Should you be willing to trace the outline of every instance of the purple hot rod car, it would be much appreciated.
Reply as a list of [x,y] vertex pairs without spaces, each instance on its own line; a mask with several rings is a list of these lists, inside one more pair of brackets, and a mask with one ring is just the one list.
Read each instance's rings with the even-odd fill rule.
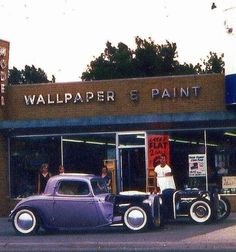
[[130,230],[135,231],[139,231],[151,226],[159,226],[161,223],[161,216],[160,212],[162,200],[160,195],[150,195],[146,194],[134,195],[114,195],[108,192],[106,185],[103,179],[94,175],[80,174],[65,174],[51,177],[48,182],[43,195],[31,196],[20,201],[11,212],[10,216],[13,226],[17,233],[26,235],[36,233],[41,226],[44,230],[73,229],[104,226],[118,223],[122,223]]
[[220,220],[226,218],[230,213],[230,206],[229,202],[225,197],[221,197],[217,192],[212,193],[196,189],[189,189],[176,191],[171,189],[167,189],[161,194],[131,193],[128,192],[117,195],[109,193],[104,180],[100,177],[84,174],[67,174],[55,176],[50,178],[45,189],[44,194],[30,197],[21,200],[11,212],[10,216],[13,226],[17,233],[26,235],[36,233],[41,226],[44,230],[73,229],[93,227],[108,226],[114,224],[124,224],[130,231],[140,231],[150,227],[160,227],[164,221],[170,220],[176,220],[183,217],[187,217],[195,223],[207,223],[213,220]]

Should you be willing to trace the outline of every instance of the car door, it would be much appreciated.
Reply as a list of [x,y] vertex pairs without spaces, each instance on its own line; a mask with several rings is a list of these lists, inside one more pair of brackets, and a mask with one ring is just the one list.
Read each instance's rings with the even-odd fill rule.
[[89,227],[97,226],[99,222],[98,217],[96,205],[96,201],[90,190],[89,186],[87,181],[75,180],[67,180],[65,181],[61,181],[56,189],[53,205],[53,209],[54,223],[55,227],[62,228],[73,228],[84,227],[91,226]]

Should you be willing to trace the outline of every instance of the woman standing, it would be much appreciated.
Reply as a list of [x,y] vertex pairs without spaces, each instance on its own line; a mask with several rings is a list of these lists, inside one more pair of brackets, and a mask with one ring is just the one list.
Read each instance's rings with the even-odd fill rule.
[[105,181],[107,186],[110,191],[111,189],[111,178],[108,173],[108,168],[107,167],[103,167],[102,170],[101,176],[104,180]]
[[51,174],[48,170],[48,166],[50,166],[46,163],[42,164],[42,165],[40,169],[40,172],[38,176],[38,183],[37,188],[38,194],[39,194],[43,193],[46,186],[48,180],[51,176]]
[[63,175],[65,173],[65,169],[63,165],[60,165],[58,168],[58,173],[59,175]]

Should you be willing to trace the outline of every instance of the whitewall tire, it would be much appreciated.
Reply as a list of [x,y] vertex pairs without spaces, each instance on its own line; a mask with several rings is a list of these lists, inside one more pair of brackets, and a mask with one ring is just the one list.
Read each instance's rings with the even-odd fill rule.
[[14,215],[13,222],[13,226],[17,233],[25,235],[28,235],[33,234],[37,232],[39,227],[39,224],[37,216],[32,210],[28,209],[21,209]]
[[133,206],[129,208],[128,208],[125,213],[124,216],[124,223],[127,228],[132,231],[140,231],[145,229],[148,225],[148,217],[146,211],[142,208],[138,206]]
[[200,199],[193,202],[190,208],[189,214],[191,219],[196,223],[201,223],[201,224],[209,222],[211,218],[212,214],[211,204],[209,200],[204,199]]

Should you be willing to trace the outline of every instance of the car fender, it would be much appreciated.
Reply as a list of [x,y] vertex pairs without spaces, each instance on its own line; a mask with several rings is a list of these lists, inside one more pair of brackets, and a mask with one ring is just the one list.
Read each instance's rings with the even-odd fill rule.
[[32,198],[27,199],[27,198],[19,202],[16,206],[11,212],[9,216],[9,220],[12,221],[15,215],[19,210],[24,209],[29,209],[33,211],[37,216],[39,220],[40,224],[40,226],[45,227],[43,226],[49,227],[53,227],[53,217],[50,215],[47,219],[46,215],[48,215],[38,207],[37,206],[37,199]]
[[143,205],[146,209],[145,205],[144,200],[148,199],[148,196],[146,195],[116,195],[115,198],[115,213],[122,214],[131,206],[136,205],[142,207]]
[[161,222],[161,200],[162,202],[160,195],[145,195],[125,196],[120,196],[120,195],[116,197],[115,202],[115,207],[114,211],[116,216],[118,215],[122,216],[122,220],[125,213],[130,207],[137,206],[143,208],[146,212],[148,216],[149,225],[150,224],[154,224],[155,226],[159,226]]

